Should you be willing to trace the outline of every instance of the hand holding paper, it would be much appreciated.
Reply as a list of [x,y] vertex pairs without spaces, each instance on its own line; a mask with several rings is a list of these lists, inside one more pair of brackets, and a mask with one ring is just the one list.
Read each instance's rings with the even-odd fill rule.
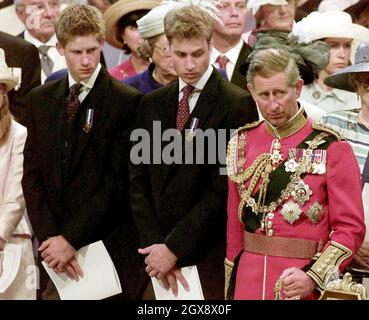
[[75,259],[84,271],[84,277],[80,278],[78,282],[70,279],[64,273],[60,274],[55,273],[53,269],[49,268],[45,262],[42,263],[58,291],[59,295],[62,300],[92,300],[103,299],[118,294],[122,292],[120,282],[113,263],[102,241],[98,241],[82,248],[76,252]]
[[176,296],[172,290],[165,288],[163,281],[159,280],[155,278],[151,278],[155,294],[156,300],[204,300],[202,289],[198,273],[196,266],[189,266],[191,267],[186,267],[176,270],[180,270],[188,286],[189,290],[186,290],[181,283],[178,283],[178,278],[176,279],[178,292]]

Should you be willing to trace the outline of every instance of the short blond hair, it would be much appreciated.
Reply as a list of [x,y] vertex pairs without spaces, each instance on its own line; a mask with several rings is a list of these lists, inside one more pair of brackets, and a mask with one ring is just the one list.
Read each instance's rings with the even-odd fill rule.
[[64,9],[59,15],[56,21],[55,26],[55,31],[57,39],[62,46],[65,47],[69,40],[76,36],[80,36],[82,37],[91,35],[95,35],[99,42],[103,40],[105,33],[105,24],[101,12],[96,8],[92,6],[88,5],[80,5],[71,5]]
[[198,6],[194,5],[190,5],[188,6],[176,8],[168,12],[164,20],[164,26],[165,34],[170,44],[173,38],[184,40],[182,39],[199,38],[205,38],[207,42],[210,42],[213,34],[213,29],[215,20],[209,13],[202,9]]
[[264,77],[270,77],[278,73],[286,72],[287,76],[287,83],[289,87],[296,87],[299,80],[301,78],[298,67],[294,59],[288,51],[281,49],[276,49],[272,48],[259,51],[252,57],[249,66],[247,74],[247,83],[253,87],[253,81],[255,76],[258,75]]

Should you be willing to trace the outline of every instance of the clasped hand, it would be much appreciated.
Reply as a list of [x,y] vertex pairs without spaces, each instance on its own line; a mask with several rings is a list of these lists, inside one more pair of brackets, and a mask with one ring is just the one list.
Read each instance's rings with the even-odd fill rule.
[[63,236],[59,235],[60,236],[51,237],[43,242],[42,243],[38,250],[41,252],[41,256],[46,264],[47,263],[49,268],[53,268],[54,271],[59,274],[64,273],[70,278],[78,281],[79,277],[83,277],[83,272],[75,257],[76,250],[73,248]]
[[178,289],[177,280],[181,283],[185,290],[189,291],[189,286],[187,282],[180,269],[176,266],[177,258],[169,248],[164,244],[154,244],[148,247],[138,249],[138,252],[143,255],[146,255],[145,261],[146,267],[145,269],[150,277],[155,277],[159,280],[162,280],[164,287],[168,290],[171,288],[174,295],[177,296],[178,294]]

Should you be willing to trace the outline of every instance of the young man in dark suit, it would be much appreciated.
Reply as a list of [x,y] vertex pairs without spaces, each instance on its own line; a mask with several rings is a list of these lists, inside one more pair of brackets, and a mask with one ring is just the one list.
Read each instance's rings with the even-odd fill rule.
[[0,46],[4,51],[7,64],[14,75],[19,77],[21,83],[16,88],[9,92],[10,107],[12,114],[19,123],[26,126],[26,112],[29,102],[29,91],[41,84],[40,73],[41,68],[37,50],[35,46],[19,38],[0,31]]
[[[223,79],[210,63],[211,41],[214,19],[216,17],[198,6],[190,5],[169,11],[165,18],[165,33],[169,41],[173,65],[180,79],[175,83],[147,94],[140,103],[138,127],[149,134],[152,143],[149,146],[152,151],[162,153],[163,157],[159,163],[157,158],[149,164],[138,164],[136,154],[136,146],[132,149],[130,170],[131,192],[131,207],[139,234],[141,246],[140,253],[145,256],[146,270],[149,276],[163,280],[166,286],[177,292],[177,279],[187,288],[187,283],[179,269],[184,266],[197,265],[205,299],[222,299],[224,295],[224,271],[223,267],[226,223],[226,211],[227,181],[226,176],[220,174],[221,164],[218,157],[211,159],[205,156],[203,164],[200,162],[167,164],[164,154],[173,143],[161,141],[161,147],[157,148],[155,142],[155,121],[159,121],[163,132],[170,129],[176,133],[174,140],[181,139],[174,147],[179,148],[188,141],[199,141],[198,133],[188,128],[212,131],[216,135],[220,132],[237,128],[243,121],[250,122],[257,119],[257,110],[249,95],[243,90]],[[203,151],[207,154],[207,147],[214,143],[222,145],[221,141],[208,141],[204,140],[204,144],[197,145],[194,154],[194,159]],[[190,151],[186,149],[180,156],[181,160],[189,155]],[[151,297],[148,288],[146,297]]]
[[[129,207],[128,176],[128,161],[130,146],[129,137],[141,94],[110,77],[107,72],[99,63],[104,37],[104,22],[101,14],[96,8],[85,5],[71,5],[60,14],[55,27],[58,40],[57,48],[60,54],[65,56],[68,66],[68,75],[60,80],[52,81],[32,91],[29,118],[28,134],[24,154],[24,175],[22,183],[28,212],[35,234],[41,244],[39,248],[40,258],[58,273],[64,272],[70,277],[76,280],[84,274],[75,257],[76,250],[95,241],[103,240],[119,274],[123,289],[123,298],[134,299],[139,288],[139,272],[137,247],[135,230]],[[50,280],[46,284],[45,277],[41,276],[41,299],[58,298]]]

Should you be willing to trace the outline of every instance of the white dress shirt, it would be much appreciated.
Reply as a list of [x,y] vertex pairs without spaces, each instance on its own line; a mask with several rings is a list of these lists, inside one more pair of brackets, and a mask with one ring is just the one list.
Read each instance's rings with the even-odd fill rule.
[[[26,30],[24,32],[24,39],[29,42],[36,46],[37,48],[41,46],[42,45],[50,46],[50,47],[47,53],[50,58],[54,63],[52,71],[53,72],[57,71],[61,69],[67,68],[67,65],[64,56],[61,56],[58,52],[56,48],[57,39],[55,34],[45,43],[42,42],[35,38]],[[45,81],[47,77],[45,73],[41,70],[41,83],[43,84]],[[42,58],[40,53],[40,59]]]

